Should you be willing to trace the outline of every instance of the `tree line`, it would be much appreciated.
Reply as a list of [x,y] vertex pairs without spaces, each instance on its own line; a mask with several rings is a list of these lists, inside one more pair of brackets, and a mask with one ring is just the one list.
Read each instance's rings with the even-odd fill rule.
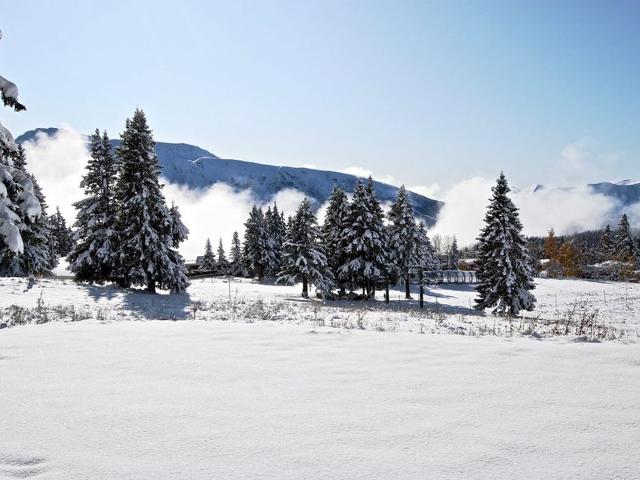
[[604,276],[611,279],[625,279],[631,276],[640,261],[640,237],[634,237],[627,214],[622,214],[616,229],[612,229],[608,224],[604,230],[588,232],[564,237],[557,237],[552,228],[544,239],[532,239],[531,243],[537,243],[538,258],[546,263],[539,267],[551,278],[572,277],[583,277]]
[[200,257],[199,270],[223,274],[241,274],[262,280],[267,277],[275,278],[280,283],[302,283],[302,296],[308,297],[310,285],[325,296],[335,288],[340,297],[360,289],[363,297],[373,297],[381,283],[402,281],[405,286],[405,296],[410,299],[410,283],[419,270],[429,270],[439,268],[438,258],[423,224],[416,219],[404,185],[400,188],[396,198],[386,216],[376,196],[372,178],[365,182],[357,180],[351,201],[340,187],[333,187],[321,227],[308,198],[300,204],[294,215],[286,217],[276,204],[264,210],[254,204],[245,223],[244,239],[241,247],[238,234],[234,233],[230,260],[227,260],[220,242],[216,259],[209,239],[206,244],[204,255]]

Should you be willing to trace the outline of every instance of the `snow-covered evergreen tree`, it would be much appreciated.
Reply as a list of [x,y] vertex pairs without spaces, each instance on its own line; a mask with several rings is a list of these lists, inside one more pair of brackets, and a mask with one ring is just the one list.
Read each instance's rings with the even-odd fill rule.
[[612,231],[611,227],[608,223],[600,239],[598,250],[599,256],[601,261],[607,261],[612,260],[615,255],[614,240],[614,235]]
[[282,271],[278,274],[278,281],[293,283],[302,282],[302,296],[308,298],[308,286],[313,285],[319,291],[325,293],[330,291],[333,285],[333,276],[328,266],[322,240],[322,236],[315,216],[311,210],[310,202],[305,198],[299,207],[292,221],[291,227],[287,232],[287,236],[284,245],[284,263]]
[[68,257],[70,270],[75,273],[76,280],[101,283],[110,280],[116,260],[114,233],[114,226],[116,218],[116,209],[114,197],[114,189],[117,173],[117,165],[111,149],[109,138],[106,131],[101,134],[98,129],[90,137],[90,156],[81,185],[84,190],[85,198],[73,204],[77,210],[74,237],[75,242],[70,251]]
[[73,231],[68,227],[65,219],[62,215],[58,207],[56,207],[56,211],[50,218],[51,228],[52,234],[56,240],[56,252],[59,257],[66,257],[72,249],[74,244]]
[[417,232],[416,231],[417,227],[412,207],[405,188],[403,184],[399,190],[395,201],[392,205],[388,213],[388,219],[390,223],[388,227],[389,243],[389,249],[392,263],[398,274],[404,281],[405,285],[405,298],[411,298],[410,291],[410,287],[412,272],[418,263],[416,243]]
[[226,275],[230,274],[230,264],[228,260],[223,246],[222,239],[219,239],[219,243],[218,245],[217,252],[216,271],[221,275]]
[[50,276],[59,262],[56,252],[57,248],[57,243],[53,236],[50,219],[47,213],[47,205],[45,197],[39,185],[35,176],[31,176],[34,187],[34,194],[40,203],[42,212],[41,216],[31,223],[23,234],[24,244],[24,253],[20,256],[24,274],[30,276]]
[[635,261],[636,256],[635,245],[627,215],[623,214],[621,218],[615,234],[614,245],[614,255],[616,260],[623,262]]
[[435,250],[428,236],[426,228],[422,222],[417,222],[417,227],[415,233],[415,239],[414,243],[416,250],[415,256],[417,263],[415,270],[431,271],[440,269],[440,264]]
[[359,181],[356,185],[347,220],[347,226],[342,236],[342,247],[347,257],[345,262],[339,269],[339,274],[351,279],[351,283],[361,286],[364,293],[370,296],[375,295],[375,284],[386,275],[389,267],[389,258],[387,254],[387,233],[384,225],[382,208],[376,198],[371,177],[366,185]]
[[478,262],[477,275],[479,282],[477,289],[478,295],[475,308],[479,310],[494,307],[493,313],[516,315],[522,310],[533,310],[536,299],[530,291],[534,289],[532,265],[522,233],[522,225],[519,218],[518,210],[508,196],[509,188],[505,177],[502,172],[492,190],[493,194],[484,220],[485,224],[478,239]]
[[243,250],[243,257],[246,268],[251,276],[257,276],[260,281],[275,267],[275,259],[273,245],[272,241],[269,236],[267,225],[264,214],[261,209],[254,205],[245,224],[245,232]]
[[23,224],[20,231],[23,241],[23,254],[17,254],[5,248],[0,257],[0,276],[49,276],[59,261],[55,251],[56,243],[51,231],[51,226],[46,210],[47,206],[45,197],[35,177],[27,171],[25,152],[21,145],[17,145],[14,161],[14,167],[25,173],[33,183],[33,192],[41,207],[41,215],[33,220],[29,218],[21,211]]
[[213,272],[216,267],[216,261],[215,256],[212,249],[212,245],[209,238],[207,238],[205,246],[205,251],[200,264],[199,269],[204,272]]
[[189,231],[185,224],[182,221],[181,214],[177,205],[173,202],[169,210],[170,215],[171,219],[171,233],[172,243],[173,247],[177,249],[181,243],[187,239],[189,234]]
[[242,253],[242,249],[239,235],[237,231],[234,231],[232,238],[230,253],[230,259],[229,274],[235,276],[244,276],[244,271]]
[[325,250],[329,267],[334,277],[334,281],[343,294],[345,290],[345,285],[349,278],[339,272],[340,267],[346,263],[347,259],[346,253],[343,249],[342,240],[343,234],[347,226],[347,221],[349,213],[349,202],[346,193],[339,187],[335,186],[333,189],[329,198],[322,229],[323,243]]
[[155,152],[155,144],[143,110],[137,109],[131,119],[127,119],[125,130],[121,136],[122,144],[117,150],[120,172],[115,188],[115,196],[118,209],[115,230],[117,239],[118,263],[113,277],[121,286],[144,285],[149,292],[155,292],[156,287],[170,290],[174,293],[183,292],[188,284],[184,262],[176,248],[184,232],[167,206],[159,180],[160,168]]
[[[0,257],[7,258],[11,255],[20,255],[24,249],[24,244],[21,231],[25,226],[25,221],[34,222],[41,214],[41,208],[34,191],[33,183],[28,175],[23,171],[15,166],[14,162],[17,152],[17,147],[10,132],[0,123]],[[14,83],[0,76],[0,95],[4,105],[19,112],[26,109],[18,100],[18,88]]]
[[271,248],[273,252],[273,263],[268,274],[277,274],[280,270],[283,262],[282,255],[282,251],[286,233],[286,226],[283,212],[279,211],[276,203],[274,203],[272,208],[268,208],[265,214],[265,219],[267,227],[268,235],[270,239]]

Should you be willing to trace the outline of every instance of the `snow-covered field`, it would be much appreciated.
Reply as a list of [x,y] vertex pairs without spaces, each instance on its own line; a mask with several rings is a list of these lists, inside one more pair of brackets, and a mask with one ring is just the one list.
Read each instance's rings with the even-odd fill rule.
[[[0,298],[4,307],[14,305],[32,308],[39,303],[51,307],[72,307],[78,318],[98,318],[102,320],[143,319],[187,319],[249,321],[265,320],[298,323],[305,322],[338,326],[361,324],[369,328],[444,333],[452,331],[456,333],[477,334],[505,326],[505,322],[498,322],[491,316],[481,316],[472,308],[476,294],[472,285],[439,285],[425,289],[425,311],[418,308],[418,293],[414,291],[412,300],[406,302],[402,289],[391,290],[391,304],[384,306],[380,292],[377,302],[305,301],[300,298],[301,287],[256,283],[247,279],[234,278],[230,284],[226,279],[216,278],[193,280],[186,295],[151,295],[136,291],[124,291],[111,286],[80,285],[69,279],[44,279],[31,282],[26,279],[0,278]],[[561,320],[577,305],[577,311],[595,313],[599,323],[621,329],[630,337],[637,338],[640,333],[640,284],[573,280],[536,279],[537,309],[532,312],[524,312],[524,323],[530,319]]]
[[[9,305],[46,310],[46,315],[88,320],[25,325],[0,330],[0,478],[86,479],[462,479],[640,479],[640,344],[634,331],[640,323],[640,285],[552,280],[538,280],[539,311],[529,315],[552,315],[585,298],[602,311],[602,320],[622,326],[630,333],[620,340],[597,343],[575,342],[575,337],[471,336],[474,328],[493,319],[468,315],[473,292],[462,286],[429,288],[424,314],[412,302],[397,301],[401,292],[393,291],[391,306],[304,302],[299,297],[299,288],[207,279],[194,281],[186,296],[149,295],[102,287],[80,286],[68,280],[0,279],[0,299],[6,312]],[[447,322],[459,322],[469,335],[422,335],[417,332],[448,333]]]

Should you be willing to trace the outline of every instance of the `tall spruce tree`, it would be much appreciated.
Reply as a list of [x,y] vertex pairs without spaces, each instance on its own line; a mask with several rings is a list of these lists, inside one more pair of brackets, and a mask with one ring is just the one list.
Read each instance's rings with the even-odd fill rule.
[[417,222],[417,226],[415,234],[415,239],[414,243],[416,251],[415,255],[417,263],[416,269],[421,269],[424,271],[431,271],[440,269],[440,264],[435,250],[428,236],[426,228],[422,222]]
[[211,242],[209,238],[207,238],[205,246],[205,251],[200,264],[199,269],[204,272],[214,272],[216,265],[216,260],[213,251]]
[[374,296],[376,283],[387,274],[389,267],[389,258],[387,254],[387,234],[384,224],[384,215],[381,207],[375,196],[372,179],[370,176],[367,185],[359,181],[356,185],[347,220],[347,224],[342,237],[342,248],[346,255],[346,261],[339,269],[339,274],[351,279],[351,283],[358,285],[363,288],[363,293],[369,296]]
[[223,246],[222,239],[219,239],[219,242],[217,250],[217,254],[216,271],[221,275],[230,275],[230,265],[228,260]]
[[59,210],[59,207],[56,207],[56,211],[50,218],[51,230],[52,234],[56,240],[56,252],[59,257],[66,257],[74,246],[74,235],[72,229],[67,226],[66,220]]
[[509,188],[505,177],[502,172],[492,190],[493,194],[484,220],[485,224],[478,239],[478,262],[477,275],[479,282],[477,289],[478,295],[475,308],[479,310],[494,307],[493,314],[503,314],[516,315],[522,310],[533,310],[536,299],[531,292],[534,288],[532,267],[525,240],[522,234],[522,225],[519,218],[518,210],[508,196]]
[[53,274],[53,271],[59,263],[57,252],[57,242],[53,235],[50,219],[47,213],[47,205],[45,196],[35,176],[31,176],[34,187],[34,194],[40,203],[42,214],[33,222],[28,224],[28,228],[23,234],[25,248],[21,260],[23,266],[22,271],[29,276],[49,276]]
[[273,208],[269,207],[265,214],[265,218],[268,235],[270,239],[270,243],[273,254],[273,260],[269,274],[277,274],[280,270],[283,262],[282,251],[286,233],[286,226],[283,212],[279,211],[276,203],[274,201]]
[[[20,255],[24,249],[24,244],[21,232],[25,227],[27,222],[35,222],[41,214],[41,207],[35,193],[32,179],[14,163],[17,152],[17,147],[10,132],[0,122],[0,259]],[[4,105],[9,107],[18,112],[26,109],[18,100],[18,88],[14,83],[0,76],[0,96]]]
[[347,276],[339,272],[341,266],[346,263],[347,257],[345,252],[342,247],[342,240],[343,234],[347,226],[347,221],[350,209],[348,199],[346,193],[339,187],[335,186],[333,189],[329,198],[322,229],[323,242],[329,267],[334,277],[334,281],[343,294],[345,290],[345,285],[348,280]]
[[261,209],[254,205],[251,210],[248,220],[245,223],[245,233],[243,249],[243,257],[247,270],[251,276],[256,276],[261,281],[270,273],[275,265],[275,258],[272,240],[269,236],[268,230],[264,214]]
[[615,234],[614,245],[614,255],[616,260],[623,262],[635,261],[636,256],[635,243],[631,231],[627,215],[623,214],[621,218]]
[[119,209],[115,225],[115,231],[118,242],[118,263],[113,276],[121,286],[142,285],[150,292],[155,292],[157,287],[170,290],[173,294],[183,292],[188,284],[184,262],[176,248],[184,233],[171,212],[166,203],[159,180],[160,168],[155,152],[155,144],[143,110],[137,109],[131,119],[127,119],[125,129],[121,137],[123,142],[117,151],[120,168],[120,173],[115,188],[115,198]]
[[418,263],[416,243],[416,233],[417,226],[412,208],[404,184],[399,189],[395,200],[388,213],[388,219],[390,223],[388,228],[389,240],[389,250],[393,256],[392,262],[399,276],[404,280],[405,286],[405,298],[411,298],[410,287],[412,272]]
[[315,216],[312,212],[310,202],[305,198],[299,207],[293,219],[284,244],[284,263],[282,271],[278,274],[278,280],[290,283],[302,282],[302,296],[308,298],[308,285],[313,285],[319,291],[325,293],[329,292],[333,285],[333,276],[328,266],[322,240],[322,236]]
[[181,243],[187,239],[189,234],[189,231],[185,224],[182,221],[181,214],[177,205],[173,201],[169,211],[171,219],[171,232],[172,246],[177,249]]
[[229,274],[235,276],[244,276],[244,271],[242,253],[242,249],[239,235],[237,231],[234,231],[233,233],[230,252],[230,261]]
[[106,130],[102,135],[97,128],[90,138],[90,156],[81,185],[84,189],[85,198],[73,204],[77,210],[77,218],[74,224],[75,230],[74,238],[75,242],[68,255],[69,269],[74,272],[77,280],[100,283],[110,280],[116,260],[114,229],[116,217],[116,209],[114,197],[114,188],[117,176],[117,166]]
[[600,238],[598,249],[599,256],[601,261],[607,261],[612,260],[615,255],[614,240],[614,235],[612,231],[611,227],[608,223],[606,227]]

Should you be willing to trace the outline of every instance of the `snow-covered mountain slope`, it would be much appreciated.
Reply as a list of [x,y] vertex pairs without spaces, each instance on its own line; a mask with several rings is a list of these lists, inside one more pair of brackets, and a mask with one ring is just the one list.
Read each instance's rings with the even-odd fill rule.
[[548,186],[537,184],[531,185],[518,191],[534,195],[537,194],[557,190],[557,191],[572,192],[586,187],[594,193],[608,197],[615,201],[617,206],[616,215],[623,213],[625,208],[636,203],[640,202],[640,181],[636,180],[624,180],[616,182],[603,182],[593,183],[580,187],[560,187]]
[[620,202],[622,206],[627,206],[635,203],[640,202],[640,183],[636,183],[631,180],[624,181],[612,183],[613,182],[601,182],[588,185],[596,192],[613,198]]
[[[169,182],[197,189],[205,188],[219,182],[225,183],[237,190],[251,189],[257,202],[267,202],[282,189],[294,189],[302,192],[318,206],[326,201],[334,185],[338,185],[346,191],[351,192],[358,178],[353,175],[336,172],[294,167],[276,166],[231,159],[222,159],[203,149],[189,144],[157,142],[156,150],[162,169],[162,174]],[[409,196],[416,213],[429,225],[433,225],[442,203],[410,191]],[[375,182],[376,193],[382,202],[393,202],[399,188],[382,182]],[[17,138],[18,143],[33,140],[39,131],[51,136],[58,132],[56,128],[30,130]],[[120,140],[111,140],[114,146],[119,145]]]

